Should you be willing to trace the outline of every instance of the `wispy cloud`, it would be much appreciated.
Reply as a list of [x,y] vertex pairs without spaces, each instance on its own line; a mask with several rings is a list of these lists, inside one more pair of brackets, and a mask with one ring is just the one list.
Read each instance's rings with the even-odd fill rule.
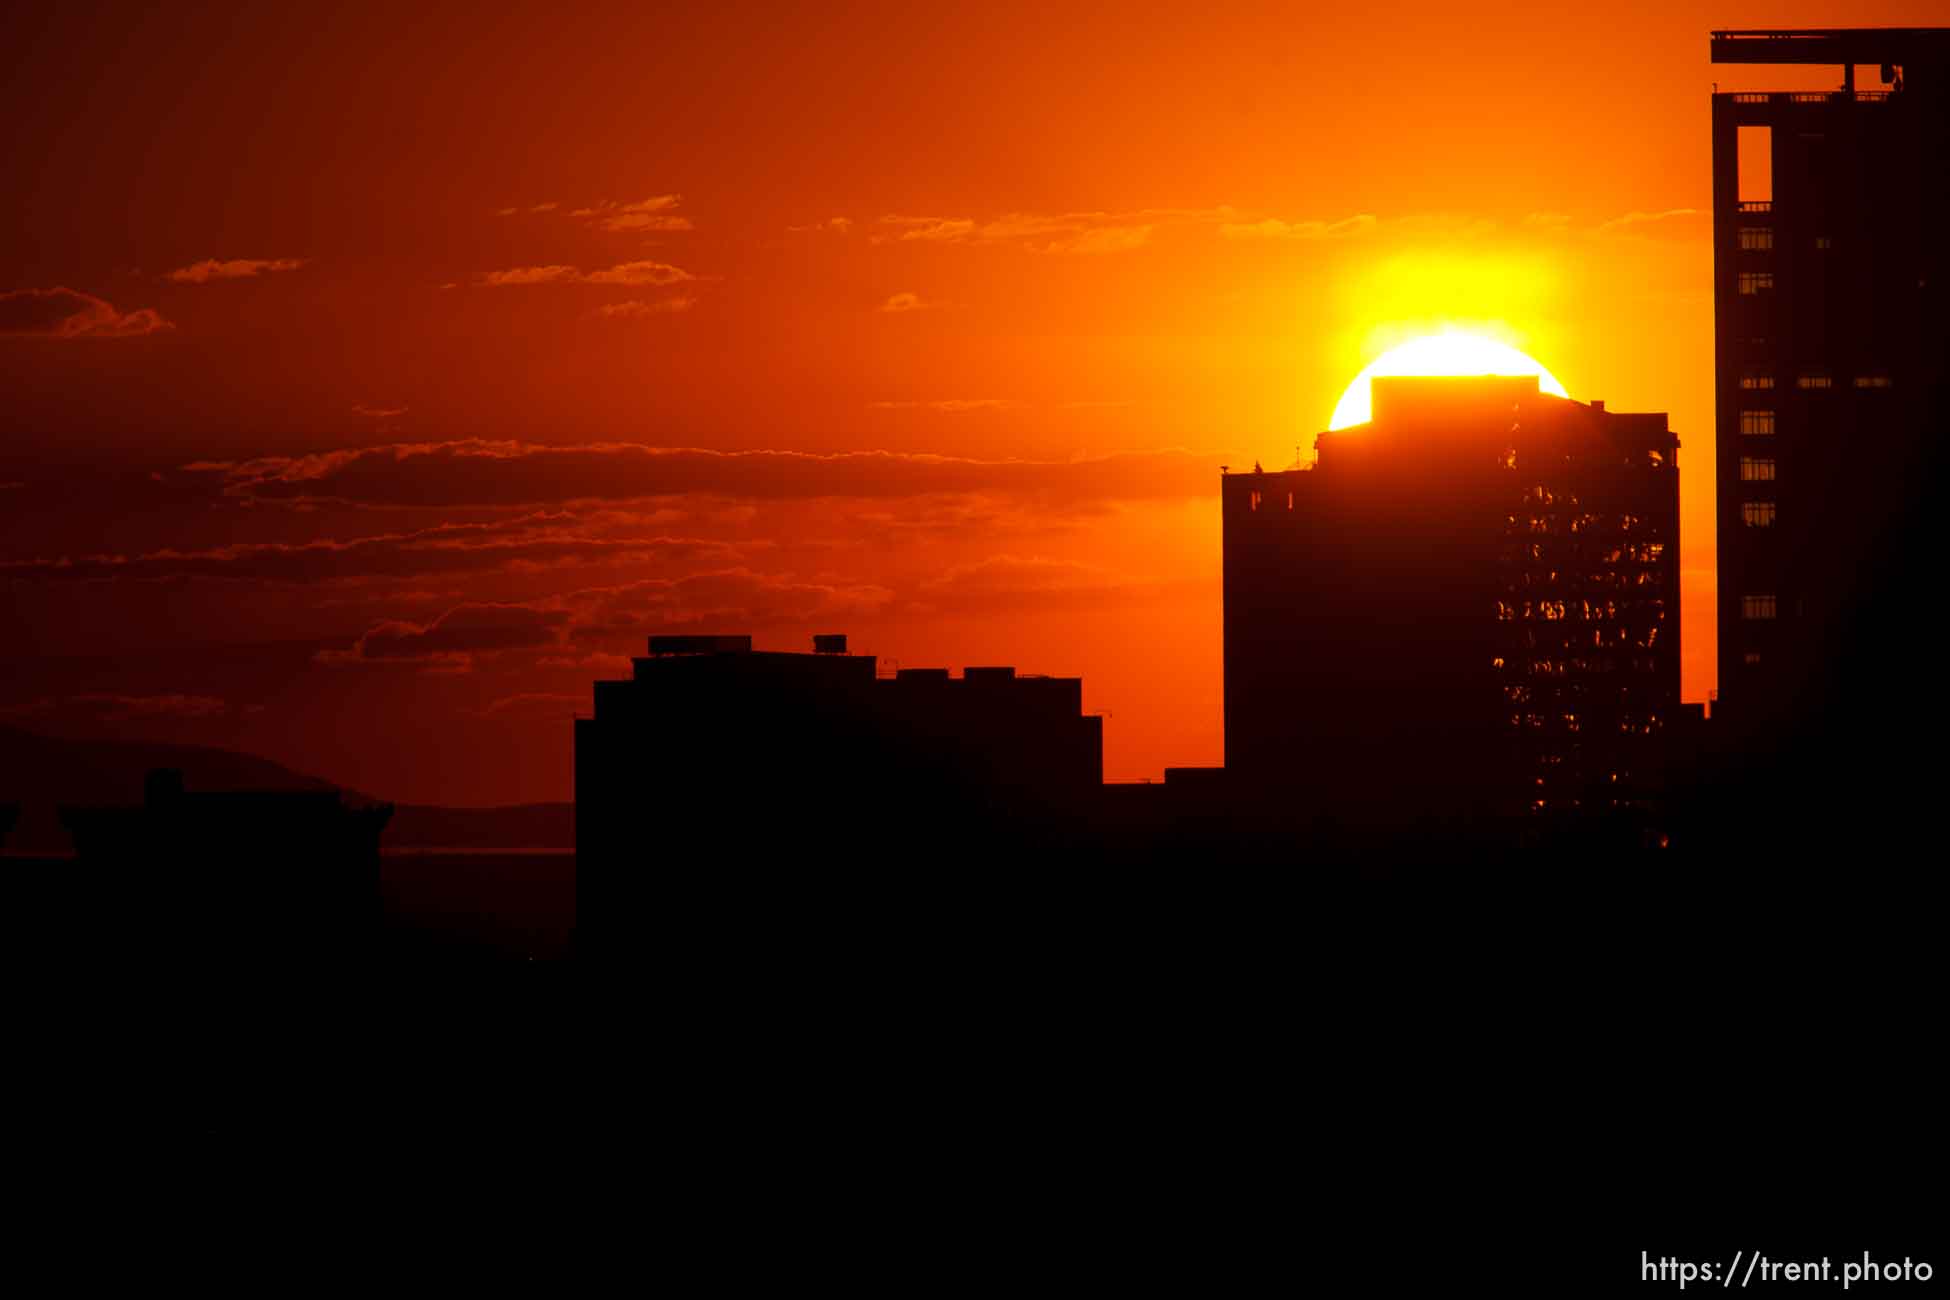
[[873,583],[799,579],[785,574],[764,574],[741,567],[672,578],[645,579],[613,587],[591,588],[542,599],[534,606],[568,615],[568,638],[578,643],[615,644],[619,639],[639,637],[646,630],[707,624],[756,628],[781,624],[876,613],[893,601],[893,591]]
[[393,419],[405,414],[410,408],[403,406],[395,408],[387,408],[373,407],[362,404],[354,404],[351,409],[354,414],[367,418],[382,421]]
[[319,663],[339,665],[380,662],[434,663],[462,671],[478,656],[557,645],[570,618],[566,611],[519,604],[468,603],[455,606],[427,624],[392,619],[372,625],[348,650],[321,649],[314,658]]
[[1599,234],[1628,227],[1645,225],[1701,215],[1701,210],[1692,208],[1676,208],[1653,212],[1635,210],[1601,223],[1597,228]]
[[633,300],[603,305],[597,309],[597,314],[608,318],[627,319],[666,315],[687,312],[697,303],[695,297],[681,295],[665,299],[649,301]]
[[479,711],[480,716],[515,720],[567,718],[578,710],[587,711],[592,705],[587,693],[578,695],[538,692],[525,692],[496,699]]
[[875,242],[908,242],[985,245],[1014,245],[1034,252],[1085,255],[1128,252],[1148,245],[1154,232],[1162,227],[1207,224],[1235,219],[1235,210],[1223,206],[1205,209],[1146,209],[1121,213],[1097,211],[1050,214],[1012,212],[982,222],[972,218],[889,214],[879,219]]
[[1136,601],[1162,598],[1200,584],[1198,579],[1165,581],[1135,577],[1098,565],[1069,559],[1002,554],[950,568],[920,584],[906,608],[915,614],[949,608],[961,614],[1048,609],[1071,611],[1093,607],[1130,608]]
[[1136,249],[1148,243],[1154,227],[1149,225],[1134,226],[1108,226],[1084,230],[1066,239],[1055,240],[1045,245],[1043,251],[1082,254],[1100,254],[1124,252]]
[[481,283],[491,287],[519,286],[558,283],[574,283],[580,279],[580,273],[575,267],[564,265],[520,267],[482,273]]
[[279,259],[238,259],[226,260],[208,259],[167,272],[165,278],[175,283],[188,284],[204,284],[216,280],[252,278],[268,273],[294,271],[305,265],[306,259],[283,258]]
[[[882,450],[825,454],[777,450],[727,451],[618,443],[559,446],[509,441],[468,440],[442,443],[399,444],[233,462],[198,462],[182,468],[192,474],[212,475],[211,492],[260,500],[335,501],[377,506],[539,506],[585,500],[620,501],[699,493],[755,500],[806,499],[834,497],[893,498],[942,493],[990,492],[1019,494],[1059,502],[1202,497],[1216,492],[1218,457],[1166,450],[1062,461],[990,460]],[[990,410],[1001,399],[957,399],[947,403],[886,403],[880,409]]]
[[318,539],[303,543],[241,543],[195,551],[163,549],[136,556],[100,555],[0,562],[0,579],[49,583],[104,582],[169,582],[194,579],[304,585],[370,579],[419,579],[439,575],[491,572],[526,572],[595,565],[711,559],[722,564],[740,553],[729,544],[701,539],[664,536],[621,536],[590,532],[586,521],[573,514],[541,512],[493,523],[449,523],[418,530],[338,540]]
[[892,294],[875,310],[886,313],[903,313],[924,310],[937,307],[941,304],[925,300],[915,293],[905,291]]
[[174,328],[173,324],[149,307],[124,313],[102,299],[64,287],[45,289],[25,289],[0,293],[0,337],[64,339],[100,339],[136,337]]
[[1379,223],[1375,216],[1363,213],[1332,222],[1313,220],[1290,222],[1270,217],[1256,222],[1244,223],[1221,223],[1218,230],[1222,237],[1234,240],[1269,239],[1278,240],[1319,240],[1351,237],[1366,234],[1374,230]]
[[674,265],[652,261],[637,261],[619,264],[601,271],[584,272],[573,266],[557,265],[519,267],[483,273],[478,282],[489,287],[526,286],[544,284],[584,284],[637,287],[646,286],[663,286],[696,279],[693,275]]
[[479,657],[542,651],[537,662],[558,666],[583,662],[582,653],[637,639],[647,630],[715,625],[753,628],[877,613],[893,602],[895,592],[873,583],[798,579],[791,575],[730,568],[675,577],[648,578],[616,585],[578,589],[524,602],[500,603],[464,602],[426,623],[393,618],[375,623],[348,648],[319,650],[315,661],[333,665],[398,663],[447,672],[467,672]]
[[602,271],[592,272],[583,277],[584,283],[629,286],[662,286],[695,279],[691,274],[673,265],[652,261],[636,261],[618,265]]
[[187,693],[169,693],[146,695],[132,695],[89,693],[69,697],[69,703],[87,707],[105,721],[124,721],[142,718],[203,718],[223,715],[231,709],[229,703],[220,697]]
[[871,402],[867,405],[872,409],[892,410],[911,409],[921,409],[952,413],[1001,410],[1019,407],[1021,403],[1006,399],[944,399],[927,401],[904,400]]
[[695,228],[687,218],[672,211],[681,203],[681,195],[664,194],[632,202],[605,201],[593,206],[574,210],[570,215],[587,220],[600,229],[615,232],[674,232],[689,231]]
[[826,220],[801,226],[787,226],[788,232],[795,233],[827,232],[843,235],[850,233],[856,223],[850,218],[843,216],[836,216]]
[[888,215],[881,218],[881,225],[896,227],[896,234],[879,238],[894,238],[905,241],[960,242],[977,234],[977,223],[971,219],[949,219]]

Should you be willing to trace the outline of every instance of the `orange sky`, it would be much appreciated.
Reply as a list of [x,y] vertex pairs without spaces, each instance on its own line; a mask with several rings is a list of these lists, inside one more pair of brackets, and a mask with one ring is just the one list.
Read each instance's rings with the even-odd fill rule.
[[1713,68],[1712,27],[1924,24],[1943,15],[1930,3],[1641,5],[1606,26],[1554,6],[994,5],[957,13],[905,5],[773,6],[348,6],[344,11],[37,5],[18,17],[5,95],[10,202],[0,214],[1,638],[11,649],[0,724],[232,744],[397,800],[483,803],[568,796],[570,714],[657,629],[748,631],[778,649],[831,629],[901,665],[996,663],[1085,677],[1086,707],[1106,711],[1106,774],[1117,780],[1221,760],[1217,466],[1290,463],[1359,368],[1390,342],[1444,323],[1481,326],[1533,353],[1579,398],[1668,413],[1682,441],[1685,694],[1712,689],[1712,356],[1708,96],[1712,86],[1827,86],[1829,70]]

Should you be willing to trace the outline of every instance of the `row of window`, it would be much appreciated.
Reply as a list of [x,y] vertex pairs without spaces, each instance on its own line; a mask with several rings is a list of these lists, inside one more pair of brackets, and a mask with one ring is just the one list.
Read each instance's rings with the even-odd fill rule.
[[1777,596],[1770,595],[1743,595],[1741,599],[1741,615],[1744,620],[1767,621],[1777,619]]
[[1739,461],[1740,479],[1744,482],[1767,482],[1776,480],[1776,461],[1772,458],[1742,456]]
[[[1833,377],[1824,373],[1808,373],[1797,376],[1795,382],[1797,388],[1807,390],[1833,388]],[[1885,389],[1893,387],[1893,380],[1886,373],[1855,376],[1853,386],[1859,389]],[[1751,373],[1742,376],[1739,381],[1739,387],[1744,390],[1773,390],[1776,386],[1774,376]]]
[[1742,503],[1742,520],[1745,527],[1768,528],[1774,526],[1777,510],[1776,502],[1751,501]]
[[[1774,233],[1771,227],[1758,226],[1738,227],[1737,235],[1739,248],[1744,251],[1768,251],[1774,248]],[[1832,238],[1828,236],[1815,236],[1812,240],[1813,247],[1820,251],[1832,248]]]
[[[1631,656],[1623,660],[1613,656],[1596,657],[1574,656],[1567,659],[1535,659],[1516,662],[1515,669],[1535,677],[1572,679],[1583,674],[1614,674],[1620,671],[1621,662],[1629,672],[1657,672],[1660,662],[1658,656]],[[1560,698],[1566,694],[1583,694],[1586,687],[1568,679],[1564,685],[1551,685],[1551,693]],[[1509,664],[1503,656],[1497,656],[1491,662],[1497,672],[1509,671]],[[1616,689],[1619,700],[1627,699],[1635,687],[1620,685]]]

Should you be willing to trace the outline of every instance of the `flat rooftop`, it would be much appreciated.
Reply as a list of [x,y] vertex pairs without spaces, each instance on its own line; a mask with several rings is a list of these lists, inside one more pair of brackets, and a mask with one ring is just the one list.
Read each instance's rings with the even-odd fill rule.
[[1712,31],[1711,36],[1711,62],[1728,64],[1950,64],[1950,28],[1932,28],[1757,29]]

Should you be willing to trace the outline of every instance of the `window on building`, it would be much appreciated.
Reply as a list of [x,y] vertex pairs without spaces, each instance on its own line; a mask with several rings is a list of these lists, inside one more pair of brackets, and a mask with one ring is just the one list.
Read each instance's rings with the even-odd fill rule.
[[1832,248],[1832,241],[1831,237],[1823,235],[1824,236],[1816,236],[1814,240],[1814,247],[1818,250],[1827,250]]
[[1748,651],[1743,654],[1743,662],[1747,665],[1758,665],[1761,661],[1761,653],[1753,651]]
[[1776,413],[1771,410],[1747,410],[1739,413],[1739,430],[1741,434],[1750,436],[1773,435],[1776,431]]
[[1772,390],[1775,386],[1774,377],[1770,374],[1749,373],[1740,378],[1740,388],[1748,390]]
[[1752,482],[1761,482],[1774,481],[1776,477],[1776,461],[1772,458],[1750,457],[1741,457],[1739,464],[1741,481]]
[[1772,196],[1772,128],[1768,126],[1743,126],[1736,127],[1735,147],[1737,180],[1736,197],[1742,204],[1771,202]]
[[1255,490],[1250,492],[1249,501],[1249,508],[1253,511],[1257,512],[1262,502],[1262,495],[1260,491]]
[[1738,293],[1745,296],[1752,296],[1772,291],[1774,287],[1774,277],[1772,272],[1766,271],[1740,272],[1736,276]]
[[1800,389],[1827,389],[1832,388],[1832,377],[1826,374],[1811,373],[1799,375],[1796,380],[1796,386]]
[[1775,620],[1777,613],[1777,597],[1771,595],[1746,595],[1742,597],[1741,615],[1744,620],[1757,621]]
[[1755,501],[1742,503],[1742,521],[1747,527],[1766,528],[1774,526],[1776,514],[1776,503]]
[[1858,376],[1854,379],[1854,386],[1859,389],[1884,389],[1893,386],[1890,377],[1882,374]]
[[1773,246],[1773,230],[1769,227],[1750,226],[1740,228],[1738,232],[1738,246],[1743,251],[1762,251],[1771,250]]

